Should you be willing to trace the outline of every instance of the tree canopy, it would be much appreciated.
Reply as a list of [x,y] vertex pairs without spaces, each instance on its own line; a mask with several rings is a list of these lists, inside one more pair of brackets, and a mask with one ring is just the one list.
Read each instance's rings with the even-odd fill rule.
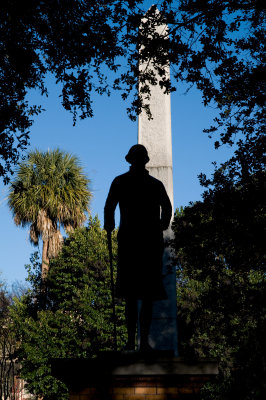
[[[265,116],[262,111],[265,100],[265,87],[263,76],[265,65],[265,10],[262,0],[179,0],[159,0],[157,4],[160,14],[152,6],[147,13],[144,1],[132,0],[97,1],[67,0],[32,1],[6,0],[0,9],[0,57],[1,61],[0,90],[2,101],[0,107],[0,129],[1,159],[0,173],[6,181],[21,152],[29,144],[29,132],[34,116],[41,112],[41,106],[28,104],[27,93],[33,88],[39,89],[42,94],[47,94],[44,78],[49,71],[62,86],[62,106],[73,113],[74,124],[78,117],[82,119],[93,115],[92,99],[94,93],[109,95],[112,90],[120,90],[124,100],[133,93],[133,101],[128,107],[129,116],[134,119],[143,108],[148,109],[149,95],[149,84],[157,84],[151,65],[160,73],[159,83],[164,91],[175,90],[180,81],[187,81],[188,87],[195,84],[202,93],[204,105],[216,106],[218,113],[213,125],[207,129],[209,135],[218,132],[216,147],[224,143],[232,144],[240,132],[238,145],[241,153],[241,169],[246,167],[245,159],[250,148],[250,161],[254,152],[261,157],[263,134],[265,127]],[[165,22],[169,25],[168,35],[162,38],[155,30],[157,24]],[[171,83],[164,73],[163,64],[171,63]],[[138,66],[139,59],[147,62],[147,68],[140,73]],[[140,97],[137,90],[139,79],[145,87]],[[248,168],[257,169],[255,160]],[[139,30],[141,20],[143,29]],[[146,20],[142,19],[146,12]]]
[[21,381],[18,378],[19,365],[18,365],[16,352],[17,344],[13,329],[12,328],[12,320],[10,314],[10,308],[13,302],[14,297],[19,298],[25,291],[25,287],[18,283],[18,282],[14,284],[11,291],[8,291],[5,284],[0,280],[0,396],[1,400],[16,400],[21,398],[23,385]]
[[[93,218],[90,217],[88,227],[78,228],[68,236],[58,257],[52,260],[47,280],[47,299],[45,308],[42,307],[41,296],[41,265],[38,259],[38,252],[33,255],[30,263],[27,267],[29,273],[28,277],[31,287],[27,294],[20,300],[16,300],[11,310],[14,331],[19,345],[17,355],[22,367],[20,374],[26,381],[29,391],[40,396],[45,400],[68,399],[66,386],[52,375],[51,368],[51,362],[53,358],[82,358],[93,357],[101,351],[114,350],[112,302],[109,261],[106,232],[100,227],[100,223],[97,217]],[[118,348],[120,349],[125,341],[125,324],[122,303],[116,302],[116,316],[118,335]],[[116,271],[116,256],[117,250],[116,235],[114,232],[113,239],[114,271]]]
[[266,297],[264,228],[265,222],[264,175],[259,178],[254,174],[244,185],[221,185],[221,181],[212,190],[206,191],[203,201],[196,202],[176,213],[173,225],[175,236],[173,244],[176,251],[178,269],[177,278],[177,300],[179,315],[179,344],[181,354],[191,360],[198,357],[210,357],[218,360],[220,373],[216,381],[204,388],[206,399],[232,399],[239,398],[246,400],[263,399],[265,395],[265,335]]
[[15,371],[13,354],[14,352],[14,341],[9,329],[8,330],[9,321],[8,308],[10,305],[10,298],[4,286],[3,282],[0,281],[0,372],[1,370],[0,379],[0,399],[6,399],[10,396],[12,389],[14,385],[14,369]]

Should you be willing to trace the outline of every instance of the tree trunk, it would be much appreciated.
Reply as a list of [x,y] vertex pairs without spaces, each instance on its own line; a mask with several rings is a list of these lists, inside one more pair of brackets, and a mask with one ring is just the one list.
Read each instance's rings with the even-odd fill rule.
[[48,248],[48,240],[43,240],[42,260],[41,282],[41,288],[40,305],[43,310],[46,308],[47,292],[46,280],[48,275],[49,267]]
[[48,250],[48,240],[43,240],[42,260],[42,282],[44,283],[47,277],[49,269],[49,265]]

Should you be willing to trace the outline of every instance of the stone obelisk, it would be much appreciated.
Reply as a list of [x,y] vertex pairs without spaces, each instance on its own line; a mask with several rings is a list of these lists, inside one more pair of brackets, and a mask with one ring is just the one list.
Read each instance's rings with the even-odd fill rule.
[[[144,69],[148,67],[153,71],[157,79],[157,85],[149,85],[150,93],[150,97],[149,101],[152,118],[150,120],[144,110],[139,116],[138,123],[138,143],[142,144],[147,148],[150,160],[146,167],[151,175],[163,182],[173,207],[173,186],[172,153],[171,118],[171,113],[170,94],[166,94],[160,86],[158,82],[160,78],[158,74],[152,65],[152,60],[149,60],[149,65],[145,62],[140,61],[139,70],[141,74]],[[171,264],[171,250],[166,245],[163,257],[163,267],[164,285],[169,299],[161,301],[155,301],[153,308],[153,316],[149,339],[151,346],[158,350],[170,350],[177,356],[177,319],[176,296],[176,273],[175,268]],[[157,33],[166,37],[167,33],[167,24],[158,23],[155,29]],[[170,227],[164,234],[165,244],[173,234]],[[169,64],[163,66],[166,76],[170,78],[170,71]],[[156,8],[155,18],[159,16],[159,12]],[[141,83],[138,90],[141,91]]]

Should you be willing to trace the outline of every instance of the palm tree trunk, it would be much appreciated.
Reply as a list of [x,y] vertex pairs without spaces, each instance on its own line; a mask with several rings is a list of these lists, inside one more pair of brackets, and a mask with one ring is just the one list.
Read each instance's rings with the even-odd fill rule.
[[43,240],[42,258],[42,282],[44,283],[47,277],[49,269],[49,265],[48,250],[48,240]]

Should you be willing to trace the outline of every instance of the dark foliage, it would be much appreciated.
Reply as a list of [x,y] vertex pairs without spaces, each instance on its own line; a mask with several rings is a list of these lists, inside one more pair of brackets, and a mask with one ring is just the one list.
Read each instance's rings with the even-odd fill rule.
[[244,400],[264,399],[266,391],[265,382],[266,364],[265,360],[266,310],[265,250],[264,239],[265,213],[264,186],[265,172],[247,178],[245,184],[229,185],[220,186],[220,181],[215,188],[206,192],[203,201],[192,204],[176,214],[173,226],[175,233],[174,246],[177,252],[178,269],[178,300],[181,353],[187,358],[208,357],[215,358],[219,361],[220,373],[216,383],[205,388],[204,399],[231,399],[240,398]]
[[[214,0],[159,0],[157,5],[161,13],[159,15],[153,6],[149,11],[139,31],[141,20],[146,11],[141,1],[133,0],[96,1],[67,0],[31,1],[7,0],[1,5],[0,22],[0,57],[1,61],[0,84],[1,103],[0,108],[0,138],[2,162],[0,172],[6,182],[14,164],[29,142],[29,132],[34,116],[41,112],[41,106],[31,106],[27,101],[27,93],[31,88],[39,89],[43,95],[47,93],[44,81],[47,72],[51,72],[62,85],[62,106],[73,113],[74,124],[78,116],[82,119],[93,115],[92,101],[94,93],[109,95],[112,90],[120,90],[124,100],[133,93],[133,101],[128,107],[128,114],[133,120],[143,107],[149,113],[149,84],[156,84],[153,67],[160,73],[159,82],[164,91],[174,90],[179,80],[187,82],[189,86],[195,84],[202,93],[204,104],[218,107],[219,115],[207,131],[210,135],[218,131],[216,146],[226,143],[232,144],[236,139],[237,133],[243,134],[239,146],[243,155],[251,147],[257,150],[257,142],[261,144],[265,123],[265,117],[262,111],[265,100],[265,84],[263,78],[265,62],[265,11],[262,0],[232,0],[228,1]],[[156,31],[156,25],[166,21],[169,27],[168,37],[162,38]],[[169,61],[172,66],[171,83],[164,73],[163,65]],[[138,60],[147,61],[147,68],[139,74]],[[145,83],[141,97],[137,94],[138,81]]]
[[13,294],[8,293],[6,289],[4,284],[0,281],[0,398],[4,400],[16,400],[20,397],[19,388],[19,383],[17,379],[17,374],[18,366],[16,358],[16,343],[11,326],[12,326],[9,310],[10,305],[12,304],[12,300]]

